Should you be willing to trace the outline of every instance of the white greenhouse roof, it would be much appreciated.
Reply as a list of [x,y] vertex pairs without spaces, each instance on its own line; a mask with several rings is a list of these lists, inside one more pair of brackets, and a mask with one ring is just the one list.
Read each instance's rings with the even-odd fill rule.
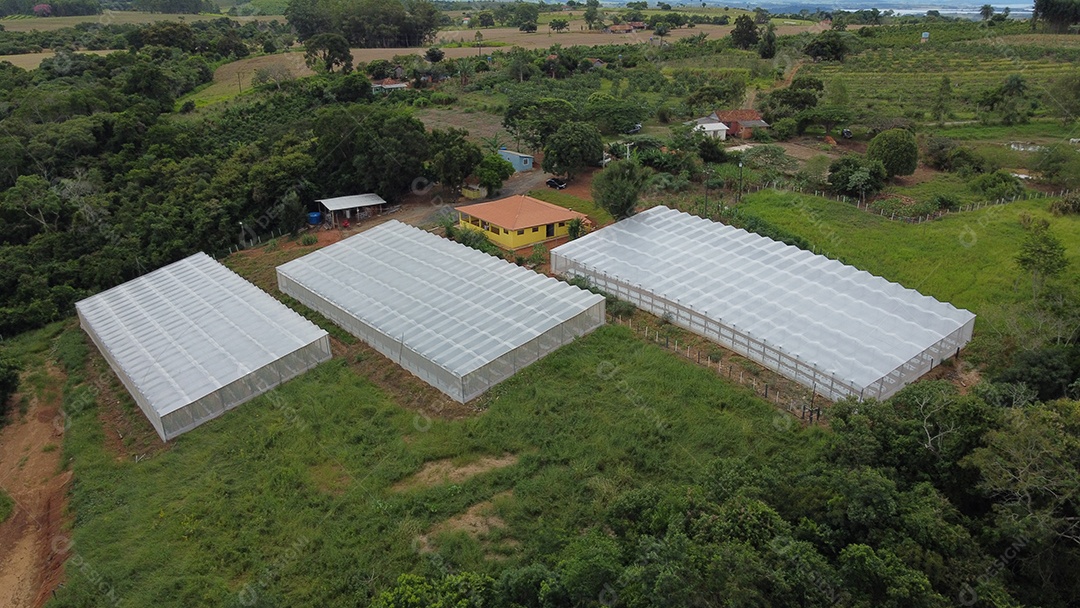
[[330,211],[336,211],[387,204],[383,198],[376,194],[372,193],[367,194],[353,195],[317,200],[316,202],[320,203]]
[[294,282],[456,376],[462,377],[595,306],[603,297],[397,221],[391,221],[278,267],[278,274]]
[[568,268],[583,269],[585,275],[606,276],[691,310],[853,385],[867,387],[919,357],[950,336],[969,333],[974,314],[834,260],[748,232],[661,206],[651,209],[552,250],[552,261],[560,273]]
[[123,373],[160,417],[169,414],[327,336],[326,332],[207,255],[200,252],[75,304],[86,329],[105,352],[105,357]]

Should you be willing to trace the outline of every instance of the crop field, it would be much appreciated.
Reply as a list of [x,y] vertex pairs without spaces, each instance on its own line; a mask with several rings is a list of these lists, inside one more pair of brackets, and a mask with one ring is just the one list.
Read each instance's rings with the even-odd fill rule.
[[1065,244],[1071,271],[1080,281],[1080,217],[1052,217],[1047,211],[1048,199],[1039,199],[950,214],[941,219],[921,224],[900,223],[862,211],[849,204],[817,197],[769,191],[746,196],[743,210],[805,239],[817,249],[843,262],[979,314],[996,305],[1030,294],[1027,279],[1013,261],[1023,236],[1019,215],[1025,213],[1050,220],[1052,232]]
[[97,582],[75,573],[58,593],[57,606],[86,605],[100,588],[109,588],[128,605],[361,605],[403,573],[466,569],[492,573],[540,556],[553,554],[587,527],[623,492],[649,483],[660,487],[699,480],[717,457],[745,457],[750,463],[815,461],[823,436],[819,429],[802,430],[775,423],[777,412],[745,390],[731,387],[709,371],[634,338],[625,327],[607,327],[560,350],[493,390],[481,403],[484,412],[464,419],[442,420],[402,408],[352,367],[361,359],[379,356],[365,349],[335,360],[137,460],[100,420],[139,414],[96,353],[90,356],[89,379],[104,382],[117,397],[85,409],[73,419],[63,446],[79,481],[72,490],[75,548],[103,579]]
[[937,94],[941,75],[948,75],[953,88],[953,109],[957,118],[973,118],[975,110],[972,100],[984,91],[1000,86],[1008,75],[1018,73],[1024,77],[1031,91],[1041,97],[1052,80],[1076,69],[1073,64],[1043,59],[1020,62],[1001,53],[970,53],[923,49],[882,49],[865,52],[849,58],[843,63],[808,63],[800,70],[800,75],[815,76],[827,82],[842,82],[846,86],[853,110],[876,114],[896,114],[919,118],[929,111]]

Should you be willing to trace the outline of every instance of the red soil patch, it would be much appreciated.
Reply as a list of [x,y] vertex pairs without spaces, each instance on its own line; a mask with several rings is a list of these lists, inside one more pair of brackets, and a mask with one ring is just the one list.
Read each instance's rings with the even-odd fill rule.
[[591,187],[592,181],[596,173],[602,169],[596,168],[588,168],[582,173],[567,183],[567,187],[562,192],[585,200],[592,201]]
[[[0,430],[0,485],[15,503],[13,513],[0,527],[0,605],[15,608],[42,606],[49,599],[51,592],[64,578],[63,564],[67,556],[68,542],[63,534],[65,501],[72,472],[61,470],[61,450],[64,428],[57,392],[45,401],[34,398],[26,415]],[[50,365],[47,370],[54,387],[64,384],[64,374]]]

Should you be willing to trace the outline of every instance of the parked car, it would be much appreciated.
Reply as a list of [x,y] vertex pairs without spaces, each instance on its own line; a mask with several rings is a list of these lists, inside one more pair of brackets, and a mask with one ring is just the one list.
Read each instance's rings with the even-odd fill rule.
[[546,185],[551,188],[560,190],[566,188],[567,182],[561,179],[555,178],[551,178],[546,181]]

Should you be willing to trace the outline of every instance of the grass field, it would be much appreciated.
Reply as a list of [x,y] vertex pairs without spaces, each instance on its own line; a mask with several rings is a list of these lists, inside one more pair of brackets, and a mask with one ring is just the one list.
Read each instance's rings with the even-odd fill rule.
[[[94,605],[97,589],[111,588],[124,605],[186,606],[199,605],[361,605],[403,573],[465,569],[492,572],[542,556],[550,556],[591,527],[616,496],[648,483],[663,487],[700,480],[717,457],[744,457],[756,465],[772,460],[794,463],[815,461],[824,436],[819,429],[797,430],[776,422],[778,414],[744,390],[729,387],[713,373],[636,339],[623,327],[607,327],[560,350],[494,389],[482,402],[485,414],[455,422],[422,418],[398,406],[339,357],[287,385],[185,435],[145,461],[119,457],[110,450],[95,407],[78,414],[64,443],[77,479],[71,495],[75,550],[102,580],[94,581],[71,570],[56,606]],[[442,483],[412,476],[437,460],[444,467],[476,466],[495,458],[511,465]],[[458,529],[479,506],[491,510],[478,537]],[[132,410],[130,399],[122,393],[122,407]],[[93,367],[104,367],[95,354]]]
[[1055,218],[1046,211],[1048,201],[1044,199],[1020,202],[949,215],[939,220],[920,224],[899,223],[859,210],[852,205],[815,197],[768,190],[745,197],[744,210],[805,239],[819,250],[854,266],[978,314],[995,305],[1031,295],[1027,280],[1013,262],[1023,236],[1019,215],[1027,212],[1034,217],[1050,219],[1052,232],[1065,244],[1072,277],[1080,277],[1080,217]]

